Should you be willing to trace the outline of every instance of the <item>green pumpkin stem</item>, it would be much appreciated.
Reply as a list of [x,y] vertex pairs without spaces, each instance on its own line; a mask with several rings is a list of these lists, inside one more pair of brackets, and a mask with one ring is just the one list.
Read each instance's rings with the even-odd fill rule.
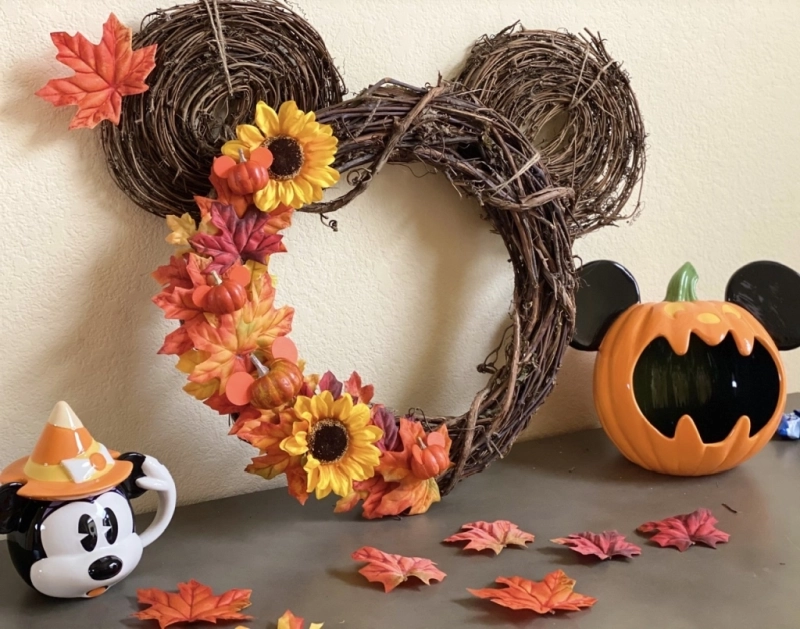
[[687,262],[673,275],[669,283],[665,300],[669,302],[688,301],[694,301],[698,300],[696,288],[699,277],[695,269],[691,263]]

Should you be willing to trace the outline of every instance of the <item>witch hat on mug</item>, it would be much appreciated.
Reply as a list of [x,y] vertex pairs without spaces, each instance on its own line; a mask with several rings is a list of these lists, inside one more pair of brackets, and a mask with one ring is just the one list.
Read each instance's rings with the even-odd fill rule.
[[79,499],[99,494],[118,485],[128,478],[133,470],[132,462],[115,460],[120,455],[94,440],[70,406],[65,401],[59,401],[52,410],[44,429],[31,455],[20,459],[11,464],[0,473],[0,485],[15,482],[24,484],[18,491],[19,496],[33,499],[54,501]]

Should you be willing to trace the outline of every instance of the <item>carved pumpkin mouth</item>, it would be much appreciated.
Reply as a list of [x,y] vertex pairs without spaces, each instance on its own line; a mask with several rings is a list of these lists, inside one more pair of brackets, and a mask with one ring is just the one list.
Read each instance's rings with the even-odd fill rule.
[[658,337],[649,344],[639,357],[634,369],[633,384],[635,399],[643,415],[664,437],[673,438],[680,418],[685,414],[691,417],[704,443],[716,443],[724,441],[742,416],[747,416],[751,423],[749,436],[753,436],[761,430],[775,414],[779,402],[780,378],[778,368],[768,350],[755,338],[750,355],[741,355],[731,332],[717,345],[708,345],[692,332],[688,350],[685,355],[676,354],[665,337]]

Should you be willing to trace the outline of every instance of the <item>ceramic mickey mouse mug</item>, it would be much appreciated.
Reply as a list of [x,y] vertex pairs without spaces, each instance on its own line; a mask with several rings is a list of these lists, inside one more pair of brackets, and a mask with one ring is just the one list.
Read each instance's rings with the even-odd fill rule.
[[[175,484],[167,468],[152,457],[136,453],[118,454],[95,441],[66,402],[56,404],[31,455],[14,462],[0,473],[0,533],[6,534],[9,551],[16,570],[29,585],[45,595],[62,598],[92,598],[100,595],[129,575],[139,563],[144,548],[156,540],[166,529],[174,513],[176,502]],[[152,524],[143,532],[137,535],[130,500],[139,497],[148,490],[158,491],[158,509]]]

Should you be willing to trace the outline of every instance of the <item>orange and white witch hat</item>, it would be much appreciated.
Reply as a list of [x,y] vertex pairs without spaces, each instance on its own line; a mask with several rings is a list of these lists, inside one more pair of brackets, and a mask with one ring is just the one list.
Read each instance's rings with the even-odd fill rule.
[[0,473],[0,484],[15,482],[24,483],[18,492],[19,496],[41,500],[73,500],[99,494],[119,484],[129,477],[133,469],[132,462],[115,460],[119,453],[110,451],[103,445],[94,440],[75,413],[65,401],[59,401],[55,406],[31,455],[15,461]]

